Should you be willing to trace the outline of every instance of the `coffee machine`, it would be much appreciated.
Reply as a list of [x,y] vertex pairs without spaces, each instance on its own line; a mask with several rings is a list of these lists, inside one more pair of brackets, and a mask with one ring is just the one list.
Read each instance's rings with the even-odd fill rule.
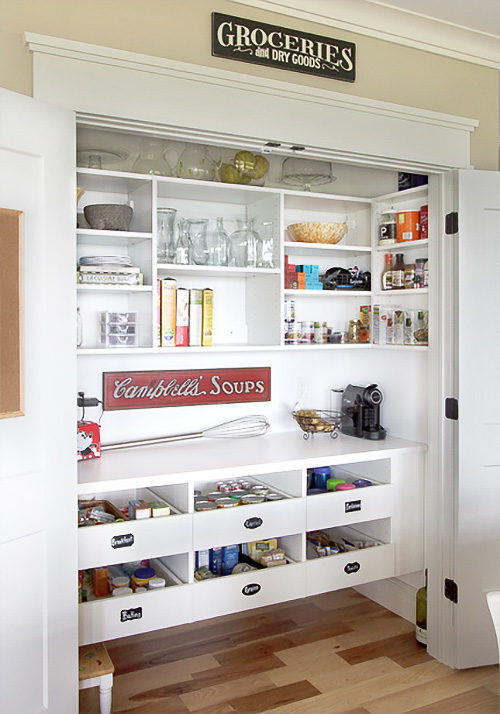
[[347,435],[374,440],[383,440],[386,436],[386,431],[380,424],[380,406],[383,400],[383,394],[375,383],[364,387],[349,384],[343,391],[341,410],[342,415],[341,424],[341,432]]

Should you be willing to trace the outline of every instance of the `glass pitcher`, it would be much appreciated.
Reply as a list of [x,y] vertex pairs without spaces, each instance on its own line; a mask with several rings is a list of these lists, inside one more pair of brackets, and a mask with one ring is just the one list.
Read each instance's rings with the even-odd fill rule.
[[231,242],[232,260],[237,267],[256,267],[257,259],[257,244],[260,239],[259,235],[253,228],[254,219],[236,219],[238,226],[237,230],[231,234]]
[[216,222],[216,230],[210,234],[208,240],[208,247],[209,257],[208,264],[216,266],[228,266],[230,261],[231,251],[231,245],[229,237],[223,226],[223,217],[217,217]]
[[207,219],[189,219],[187,222],[188,228],[188,232],[191,245],[191,258],[193,263],[197,265],[205,265],[208,263],[209,255],[207,243]]
[[180,178],[184,178],[208,181],[214,181],[217,166],[215,161],[211,158],[206,147],[194,145],[188,145],[181,153],[174,171],[175,175]]
[[174,222],[177,211],[172,208],[158,208],[157,214],[158,226],[157,257],[158,263],[174,263],[176,249],[174,237]]

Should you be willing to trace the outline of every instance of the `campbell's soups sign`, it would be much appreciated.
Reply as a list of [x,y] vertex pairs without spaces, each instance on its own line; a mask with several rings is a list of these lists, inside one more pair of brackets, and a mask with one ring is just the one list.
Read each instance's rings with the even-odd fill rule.
[[356,47],[354,43],[255,21],[213,12],[212,17],[212,55],[218,57],[345,81],[355,82]]
[[234,368],[206,370],[110,372],[103,374],[103,406],[106,411],[127,409],[217,404],[270,401],[271,396],[271,371],[269,367],[260,368]]

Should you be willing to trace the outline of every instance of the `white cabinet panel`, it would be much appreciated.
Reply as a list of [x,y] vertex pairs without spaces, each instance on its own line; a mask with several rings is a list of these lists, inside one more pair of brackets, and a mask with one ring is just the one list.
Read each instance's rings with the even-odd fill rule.
[[339,589],[356,586],[365,583],[394,576],[394,547],[390,544],[371,547],[366,549],[354,551],[308,561],[306,565],[307,579],[307,596],[314,595]]
[[375,486],[354,489],[346,492],[333,492],[315,495],[307,497],[307,531],[330,527],[336,525],[343,525],[392,516],[394,504],[394,486],[390,484],[380,484]]

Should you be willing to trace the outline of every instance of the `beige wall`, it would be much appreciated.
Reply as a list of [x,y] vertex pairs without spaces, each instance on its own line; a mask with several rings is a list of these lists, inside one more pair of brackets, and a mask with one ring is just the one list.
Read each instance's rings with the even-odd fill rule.
[[[498,74],[495,70],[374,39],[255,9],[246,8],[225,0],[2,0],[2,21],[0,25],[0,86],[26,94],[32,94],[32,58],[23,41],[23,33],[27,31],[126,50],[302,84],[334,91],[478,119],[480,123],[471,140],[473,166],[477,168],[498,170]],[[324,79],[276,69],[269,69],[212,57],[210,46],[211,11],[217,11],[356,42],[357,49],[357,78],[354,84]]]

